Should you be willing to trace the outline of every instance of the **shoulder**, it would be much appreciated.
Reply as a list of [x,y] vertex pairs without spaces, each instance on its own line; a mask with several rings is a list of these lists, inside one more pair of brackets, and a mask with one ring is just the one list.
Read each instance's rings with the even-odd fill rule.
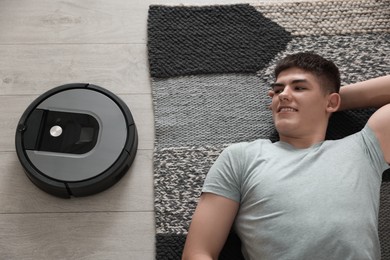
[[387,163],[390,163],[390,104],[388,104],[380,108],[372,115],[368,121],[368,125],[373,131],[375,135],[378,140],[385,159]]
[[228,146],[222,151],[214,165],[218,166],[225,165],[235,169],[240,169],[240,171],[246,168],[247,164],[256,158],[267,153],[264,151],[270,151],[270,149],[265,147],[272,145],[271,141],[264,139],[260,139],[253,141],[249,142],[245,142],[235,143]]

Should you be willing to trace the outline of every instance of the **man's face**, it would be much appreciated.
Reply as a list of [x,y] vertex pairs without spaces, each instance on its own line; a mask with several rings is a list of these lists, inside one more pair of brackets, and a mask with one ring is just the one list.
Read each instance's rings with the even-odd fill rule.
[[284,137],[303,138],[315,134],[326,131],[329,115],[326,109],[328,102],[328,97],[321,88],[318,80],[313,74],[298,68],[291,68],[281,72],[278,76],[276,82],[272,84],[272,90],[268,93],[272,100],[271,107],[275,126],[281,138]]

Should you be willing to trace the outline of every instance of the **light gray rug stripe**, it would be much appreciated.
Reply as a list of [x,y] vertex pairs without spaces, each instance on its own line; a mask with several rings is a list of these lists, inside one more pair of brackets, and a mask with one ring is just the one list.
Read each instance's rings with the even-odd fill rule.
[[378,33],[389,33],[390,15],[390,2],[386,0],[373,1],[375,0],[363,0],[359,1],[351,0],[345,0],[343,1],[315,1],[269,4],[254,4],[253,6],[266,17],[277,23],[294,36],[325,35],[336,35]]
[[186,234],[201,191],[206,174],[226,145],[221,145],[217,146],[207,146],[168,148],[155,151],[154,158],[154,180],[156,228],[156,233]]
[[271,100],[266,94],[265,82],[255,75],[243,74],[213,75],[190,76],[165,79],[151,79],[154,91],[153,95],[155,106],[156,148],[192,145],[210,145],[228,143],[269,137],[273,130],[271,114],[267,107]]

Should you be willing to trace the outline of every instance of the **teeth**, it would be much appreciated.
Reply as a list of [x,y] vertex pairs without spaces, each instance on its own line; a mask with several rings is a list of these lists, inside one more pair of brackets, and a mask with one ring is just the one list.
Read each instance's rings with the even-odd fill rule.
[[290,108],[282,108],[281,107],[280,112],[294,112],[298,110],[291,108]]

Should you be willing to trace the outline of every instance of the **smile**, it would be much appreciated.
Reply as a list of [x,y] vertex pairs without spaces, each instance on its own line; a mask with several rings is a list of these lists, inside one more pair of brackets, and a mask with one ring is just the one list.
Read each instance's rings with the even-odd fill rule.
[[296,112],[299,110],[289,107],[282,107],[278,109],[278,112]]

